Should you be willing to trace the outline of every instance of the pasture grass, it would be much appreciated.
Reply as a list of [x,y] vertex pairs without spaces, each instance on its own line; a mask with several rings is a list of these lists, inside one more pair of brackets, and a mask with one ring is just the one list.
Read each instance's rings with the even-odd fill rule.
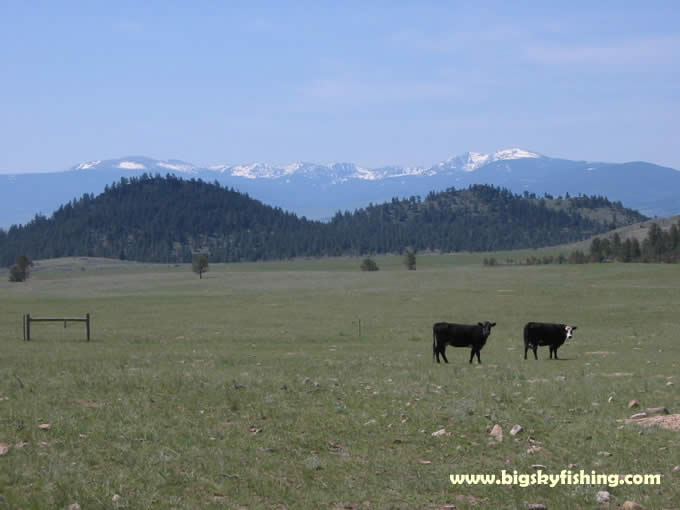
[[[434,508],[449,503],[461,508],[526,508],[529,503],[543,503],[550,509],[596,507],[595,494],[608,489],[617,504],[629,499],[651,508],[671,508],[680,500],[679,475],[671,470],[680,463],[680,432],[655,428],[645,429],[617,422],[635,413],[626,404],[637,398],[643,407],[663,406],[680,413],[678,318],[680,297],[677,265],[622,265],[482,267],[480,255],[418,256],[418,271],[406,271],[401,257],[376,257],[381,272],[360,273],[360,258],[324,259],[255,264],[212,265],[201,281],[185,266],[149,265],[85,259],[42,261],[30,280],[22,284],[0,283],[0,442],[10,446],[0,460],[0,508],[65,508],[76,501],[84,508]],[[552,475],[572,466],[574,472],[662,474],[661,486],[452,486],[449,474],[533,473],[540,463]],[[468,365],[469,349],[448,349],[449,365],[432,363],[432,322],[498,322],[481,354],[483,365]],[[549,361],[547,348],[539,348],[539,360],[523,359],[522,327],[528,320],[569,322],[579,326],[573,338],[558,351],[563,360]],[[88,344],[81,324],[34,323],[31,342],[22,342],[21,316],[81,316],[88,312],[93,315],[92,341]],[[499,423],[506,436],[501,443],[489,440],[489,429]],[[508,431],[516,423],[525,429],[514,438]]]

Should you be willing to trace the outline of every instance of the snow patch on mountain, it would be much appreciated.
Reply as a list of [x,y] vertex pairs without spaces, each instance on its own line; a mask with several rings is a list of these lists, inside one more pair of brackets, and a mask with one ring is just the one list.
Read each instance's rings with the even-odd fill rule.
[[[255,179],[262,176],[253,171],[255,170],[260,166],[259,163],[249,165],[238,165],[228,168],[232,176],[236,176],[251,179]],[[227,170],[227,168],[224,169]]]
[[179,162],[168,162],[162,161],[157,163],[157,166],[167,169],[185,173],[197,173],[197,169],[192,165],[187,163]]
[[146,169],[146,166],[140,163],[139,163],[132,161],[121,161],[117,166],[122,169],[135,170],[139,170]]
[[517,148],[509,149],[498,151],[491,156],[491,161],[506,160],[518,159],[529,158],[538,158],[542,157],[538,154],[527,151],[523,149]]
[[75,167],[76,170],[83,170],[87,169],[94,168],[102,162],[101,160],[92,160],[94,161],[85,162],[80,164]]
[[463,171],[473,171],[477,169],[486,164],[489,160],[491,156],[487,154],[483,154],[475,152],[467,152],[467,161],[463,165]]

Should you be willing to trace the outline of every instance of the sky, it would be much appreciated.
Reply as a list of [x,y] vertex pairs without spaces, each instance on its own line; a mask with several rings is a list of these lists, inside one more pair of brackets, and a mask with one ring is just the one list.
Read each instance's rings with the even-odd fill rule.
[[175,2],[93,2],[0,0],[0,174],[63,170],[85,161],[139,155],[160,159],[178,159],[202,166],[239,163],[350,162],[369,168],[391,165],[427,167],[468,151],[485,153],[516,146],[552,157],[609,162],[647,161],[680,169],[680,1],[522,2],[377,1]]

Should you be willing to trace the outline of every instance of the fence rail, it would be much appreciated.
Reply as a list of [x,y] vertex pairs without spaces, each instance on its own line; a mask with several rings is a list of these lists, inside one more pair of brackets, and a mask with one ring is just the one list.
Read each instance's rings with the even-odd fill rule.
[[68,322],[84,322],[86,326],[86,333],[87,341],[90,341],[91,322],[89,312],[83,317],[63,317],[59,318],[55,317],[33,317],[29,314],[25,314],[23,317],[23,325],[24,341],[31,341],[31,322],[64,322],[64,328],[66,328]]

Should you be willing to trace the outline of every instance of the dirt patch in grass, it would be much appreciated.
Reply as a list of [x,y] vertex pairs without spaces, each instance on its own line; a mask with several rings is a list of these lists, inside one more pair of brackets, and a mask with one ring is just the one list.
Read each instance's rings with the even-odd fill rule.
[[657,426],[670,430],[676,431],[680,431],[680,414],[670,414],[672,415],[653,416],[637,419],[625,419],[624,424],[635,424],[646,427]]
[[106,403],[100,402],[96,402],[88,400],[76,400],[76,403],[84,407],[93,408],[99,408],[103,407],[107,404]]

